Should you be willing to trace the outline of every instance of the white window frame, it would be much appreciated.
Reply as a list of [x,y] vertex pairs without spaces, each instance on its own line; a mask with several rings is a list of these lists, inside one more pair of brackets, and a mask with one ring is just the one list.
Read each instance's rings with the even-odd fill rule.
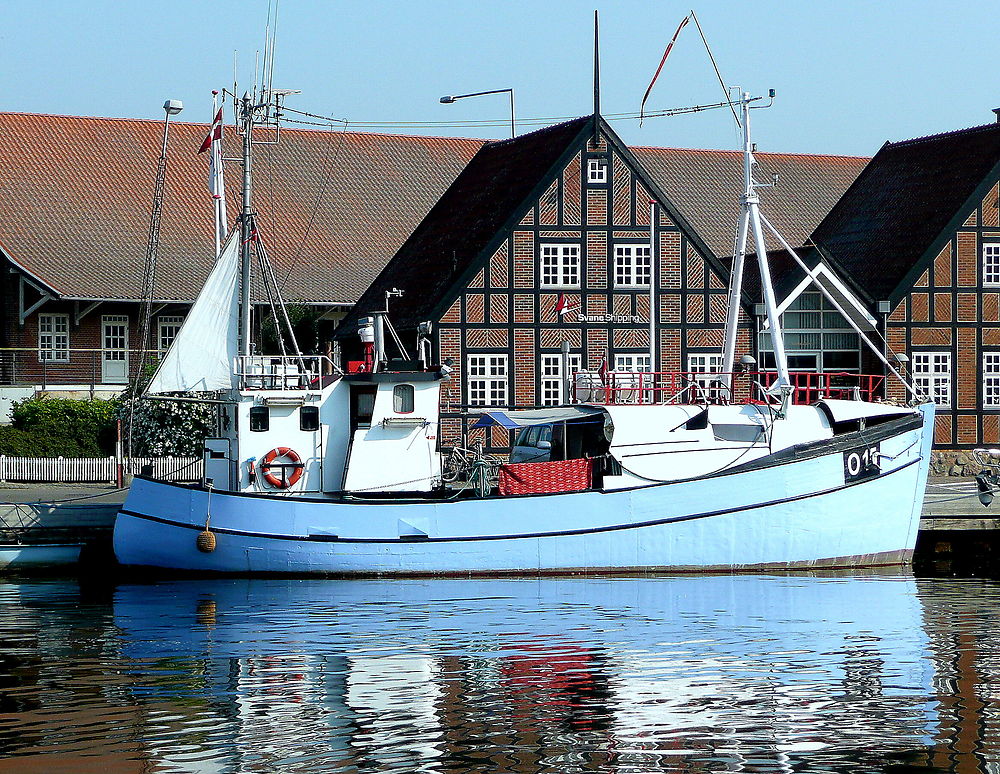
[[614,386],[614,401],[624,403],[632,403],[636,402],[649,403],[653,401],[654,389],[646,389],[647,384],[652,387],[654,379],[643,377],[641,381],[643,389],[639,390],[640,379],[621,376],[625,374],[646,373],[652,372],[650,355],[641,353],[621,353],[614,356],[614,370],[608,384]]
[[599,157],[592,157],[587,160],[587,180],[588,184],[604,184],[608,182],[608,159]]
[[688,353],[688,372],[692,374],[692,378],[701,388],[702,394],[698,398],[707,396],[712,399],[719,398],[720,388],[716,381],[716,375],[722,371],[723,357],[721,353]]
[[1000,409],[1000,351],[983,353],[983,363],[982,367],[983,383],[982,388],[983,392],[982,404],[984,409]]
[[[159,353],[161,357],[165,354],[176,337],[183,323],[184,317],[180,315],[160,315],[158,318],[158,335],[157,340]],[[172,335],[167,334],[170,328],[174,328]]]
[[614,356],[615,372],[649,372],[652,370],[650,366],[650,355],[647,353],[621,353]]
[[1000,242],[985,242],[982,246],[982,274],[984,286],[1000,286]]
[[568,355],[570,374],[564,375],[562,371],[562,353],[558,354],[541,354],[540,359],[539,404],[543,406],[561,405],[568,402],[566,391],[566,378],[581,371],[581,355],[574,353]]
[[38,314],[38,362],[69,362],[70,337],[69,330],[69,314],[53,314]]
[[539,249],[540,286],[548,288],[580,288],[580,245],[564,243],[542,243]]
[[468,405],[488,407],[506,407],[508,403],[508,354],[468,354],[467,359],[467,383]]
[[943,408],[951,408],[952,400],[952,354],[948,351],[922,351],[911,353],[911,364],[913,384],[917,391],[932,399],[937,406]]
[[649,287],[651,276],[650,246],[646,244],[626,244],[614,246],[615,282],[615,287]]

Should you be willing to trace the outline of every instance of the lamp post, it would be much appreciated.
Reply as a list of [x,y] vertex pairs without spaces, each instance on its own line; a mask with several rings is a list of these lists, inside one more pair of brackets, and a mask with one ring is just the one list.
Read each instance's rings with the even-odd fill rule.
[[[141,385],[146,361],[151,321],[152,300],[154,292],[159,233],[165,181],[169,124],[170,117],[179,114],[183,108],[183,103],[179,100],[168,99],[163,104],[164,116],[161,150],[157,166],[147,243],[143,281],[143,307],[140,321],[141,341],[135,379],[137,387]],[[129,415],[127,454],[131,459],[135,409],[139,390],[133,392]]]
[[[144,279],[144,298],[147,304],[151,304],[154,284],[163,197],[164,193],[168,135],[170,117],[179,114],[183,108],[182,102],[178,100],[166,100],[163,105],[165,115],[162,134],[162,144],[157,168],[147,243],[146,260]],[[140,370],[144,363],[146,354],[144,345],[141,355]],[[144,328],[143,337],[145,341],[146,332]]]
[[486,95],[505,93],[509,93],[511,115],[510,119],[511,133],[511,138],[515,138],[515,115],[514,92],[513,88],[509,88],[458,95],[441,96],[440,103],[445,104],[450,104],[461,99]]

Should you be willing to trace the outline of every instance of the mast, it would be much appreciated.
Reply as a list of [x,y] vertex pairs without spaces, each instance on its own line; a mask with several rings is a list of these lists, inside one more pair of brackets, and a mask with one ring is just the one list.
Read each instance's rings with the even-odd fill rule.
[[248,357],[251,353],[251,310],[250,271],[252,256],[252,215],[251,192],[252,181],[251,170],[252,149],[253,107],[249,92],[245,92],[241,100],[243,131],[242,158],[243,172],[241,230],[240,313],[240,354]]
[[750,137],[750,103],[755,100],[746,92],[742,92],[738,101],[742,109],[743,149],[743,175],[744,191],[741,197],[741,216],[730,281],[729,302],[727,313],[723,365],[723,371],[729,381],[733,371],[744,267],[748,237],[752,232],[760,271],[766,314],[778,378],[774,386],[783,392],[788,392],[791,382],[788,371],[786,352],[768,262],[759,209],[759,197],[755,190],[761,186],[753,180],[754,150]]
[[656,286],[658,279],[658,273],[659,263],[657,247],[657,208],[655,199],[650,199],[650,227],[649,242],[650,264],[649,313],[649,344],[650,372],[656,373],[659,369],[657,354],[657,301]]
[[600,121],[600,67],[599,44],[599,19],[598,12],[595,8],[594,19],[594,58],[593,73],[594,77],[593,96],[593,128],[592,147],[597,148],[599,143]]

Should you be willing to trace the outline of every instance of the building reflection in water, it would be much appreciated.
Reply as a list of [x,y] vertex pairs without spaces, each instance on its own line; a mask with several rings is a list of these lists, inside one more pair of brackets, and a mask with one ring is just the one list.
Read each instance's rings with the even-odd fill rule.
[[355,582],[284,580],[220,580],[121,585],[106,599],[89,600],[65,582],[0,584],[0,753],[15,771],[397,771],[401,772],[670,771],[684,772],[927,771],[993,773],[998,718],[991,683],[1000,671],[1000,642],[991,625],[1000,609],[1000,584],[857,575],[853,576],[705,576],[661,578]]

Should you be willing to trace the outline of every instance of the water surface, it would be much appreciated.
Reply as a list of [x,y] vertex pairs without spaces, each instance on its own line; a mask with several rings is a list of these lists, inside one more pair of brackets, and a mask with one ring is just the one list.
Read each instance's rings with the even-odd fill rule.
[[0,581],[0,772],[578,772],[991,772],[1000,770],[996,746],[1000,584],[981,580],[916,579],[907,575],[776,575],[594,579],[352,581],[267,579],[199,580],[82,588],[73,580]]

